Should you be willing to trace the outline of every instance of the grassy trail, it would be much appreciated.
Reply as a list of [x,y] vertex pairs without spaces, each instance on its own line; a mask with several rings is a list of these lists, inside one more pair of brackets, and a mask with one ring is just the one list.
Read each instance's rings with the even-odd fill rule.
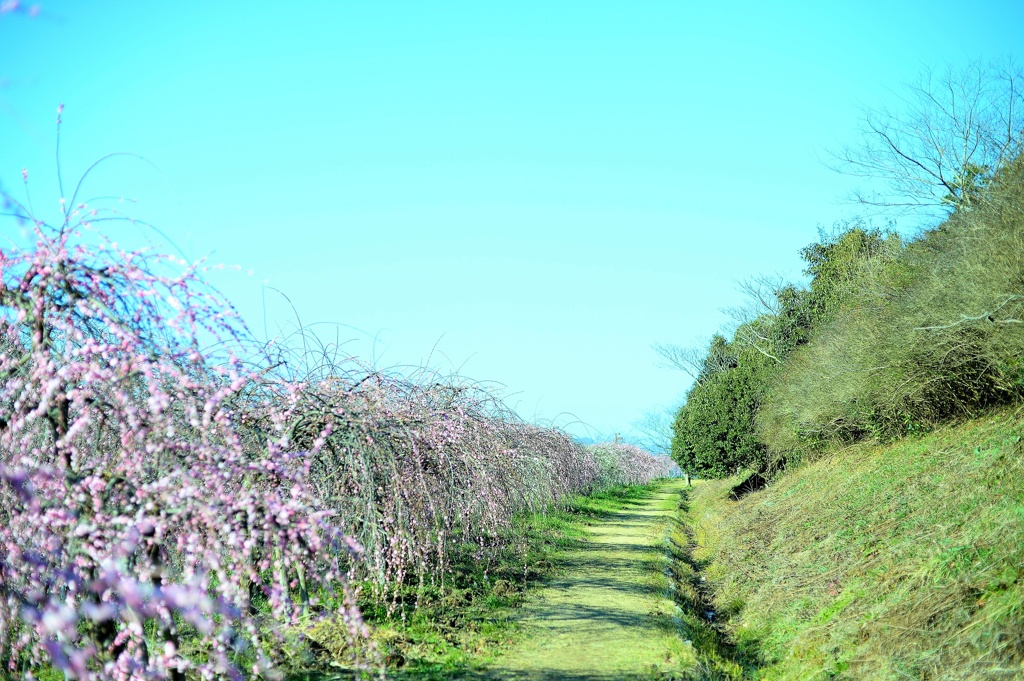
[[629,502],[623,509],[591,529],[587,544],[562,556],[559,562],[566,570],[531,598],[522,609],[520,618],[526,630],[523,642],[498,659],[483,678],[506,680],[536,681],[557,679],[568,681],[659,678],[663,672],[688,665],[694,659],[677,634],[674,605],[665,573],[667,564],[666,537],[679,508],[680,496],[684,483],[676,479],[666,482],[646,498]]

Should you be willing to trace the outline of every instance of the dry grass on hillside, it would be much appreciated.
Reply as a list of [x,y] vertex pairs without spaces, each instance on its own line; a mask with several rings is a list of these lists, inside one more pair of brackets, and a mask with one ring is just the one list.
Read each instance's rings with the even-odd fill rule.
[[766,489],[733,502],[727,497],[737,479],[702,483],[694,490],[691,516],[698,546],[695,557],[708,563],[705,574],[715,589],[717,610],[728,616],[728,631],[744,650],[757,650],[764,664],[757,677],[768,679],[844,678],[849,679],[1024,679],[1024,428],[1020,412],[1006,411],[889,446],[854,446],[791,472]]

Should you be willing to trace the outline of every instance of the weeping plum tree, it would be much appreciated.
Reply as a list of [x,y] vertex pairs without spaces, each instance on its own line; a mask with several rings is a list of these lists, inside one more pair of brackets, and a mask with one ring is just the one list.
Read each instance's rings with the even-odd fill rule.
[[[282,385],[274,402],[252,400],[259,377],[228,352],[220,355],[208,349],[239,344],[245,330],[217,294],[202,284],[194,267],[170,275],[172,260],[142,251],[121,251],[91,231],[89,221],[103,218],[86,205],[63,207],[63,222],[53,228],[7,197],[10,212],[31,222],[32,247],[0,253],[0,638],[0,677],[29,678],[42,664],[56,667],[72,678],[122,679],[239,677],[240,672],[271,675],[284,648],[278,626],[294,622],[309,608],[340,618],[353,641],[366,634],[357,611],[349,604],[338,559],[359,547],[338,532],[306,483],[309,462],[323,438],[315,438],[303,452],[289,439],[300,389]],[[269,427],[257,433],[241,425],[255,414]]]
[[630,447],[586,449],[559,430],[524,423],[486,388],[425,374],[413,379],[368,368],[353,360],[312,362],[306,342],[302,355],[255,346],[232,306],[203,282],[201,268],[148,250],[122,250],[93,228],[116,214],[77,201],[77,188],[53,225],[35,217],[30,207],[1,192],[6,216],[27,225],[30,245],[0,253],[0,678],[31,678],[47,666],[75,679],[154,679],[280,677],[303,634],[314,642],[322,624],[330,630],[330,662],[360,671],[378,666],[349,584],[370,585],[369,598],[395,597],[410,581],[444,583],[452,548],[472,546],[477,560],[499,556],[518,516],[604,486],[645,482],[667,474],[666,462]]
[[371,582],[378,597],[396,593],[409,578],[444,580],[452,547],[474,545],[481,560],[508,535],[517,514],[541,510],[577,494],[612,485],[644,483],[667,474],[667,461],[625,445],[584,448],[560,431],[522,422],[488,391],[452,381],[416,381],[348,365],[289,370],[302,364],[246,363],[222,348],[245,348],[247,334],[229,305],[203,284],[195,267],[167,277],[173,259],[140,251],[121,251],[88,228],[92,211],[81,205],[57,228],[34,222],[34,247],[0,253],[0,535],[0,663],[7,676],[21,676],[46,663],[76,678],[181,678],[192,671],[204,676],[271,675],[289,649],[277,632],[314,614],[342,627],[348,665],[364,665],[354,651],[372,659],[372,648],[358,642],[368,634],[345,589],[351,578]]
[[514,541],[515,518],[522,513],[539,512],[577,495],[609,486],[643,483],[668,474],[668,461],[627,445],[581,446],[561,431],[523,422],[486,388],[455,378],[425,374],[413,379],[378,371],[362,372],[351,366],[333,365],[325,377],[305,382],[303,411],[314,425],[308,431],[328,433],[315,456],[311,476],[313,487],[326,506],[337,510],[344,529],[366,549],[356,571],[378,596],[394,597],[406,584],[443,583],[454,556],[471,546],[475,562],[501,559],[508,541]]

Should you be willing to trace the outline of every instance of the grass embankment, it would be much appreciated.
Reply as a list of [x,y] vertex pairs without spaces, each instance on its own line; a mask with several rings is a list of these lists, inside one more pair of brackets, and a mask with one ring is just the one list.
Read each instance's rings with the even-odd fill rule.
[[[475,546],[464,546],[452,566],[452,573],[444,588],[410,584],[396,608],[391,610],[367,598],[360,605],[364,616],[374,630],[373,636],[385,660],[389,678],[415,678],[423,681],[449,679],[481,671],[520,636],[515,610],[530,588],[557,574],[560,555],[581,547],[591,525],[610,517],[625,506],[648,495],[656,484],[613,488],[587,496],[577,496],[563,507],[519,518],[509,532],[510,537],[501,553],[486,561],[477,560]],[[332,634],[329,627],[311,632],[311,637],[326,657],[330,656]]]
[[[810,679],[1024,679],[1024,426],[1020,411],[1010,410],[886,446],[857,445],[797,468],[763,490],[731,500],[731,491],[741,478],[697,483],[690,497],[687,532],[693,537],[678,570],[696,644],[710,675],[723,678]],[[707,612],[714,611],[714,623],[707,624]],[[676,537],[684,546],[691,537]]]

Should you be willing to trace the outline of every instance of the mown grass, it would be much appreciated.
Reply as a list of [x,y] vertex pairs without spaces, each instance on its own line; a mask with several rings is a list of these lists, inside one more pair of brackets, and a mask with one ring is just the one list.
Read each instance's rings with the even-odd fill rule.
[[[985,417],[885,446],[863,444],[843,449],[784,475],[766,489],[733,501],[728,496],[740,478],[697,483],[688,517],[694,541],[688,560],[699,568],[713,595],[714,610],[723,619],[728,648],[715,639],[706,644],[725,661],[719,666],[724,678],[793,679],[1003,679],[1024,677],[1024,429],[1021,411],[1005,410]],[[738,663],[729,669],[729,656]]]
[[[389,678],[407,678],[428,681],[457,678],[482,671],[503,650],[517,640],[519,629],[513,615],[529,589],[557,573],[558,555],[581,545],[587,526],[601,521],[627,504],[650,493],[655,484],[608,489],[592,495],[575,497],[563,507],[519,518],[504,539],[504,549],[485,562],[477,559],[474,546],[464,546],[458,553],[444,588],[429,585],[409,584],[399,597],[398,607],[390,609],[367,597],[360,604],[364,617],[373,630],[373,638],[386,665]],[[309,664],[319,671],[292,677],[296,679],[330,678],[332,656],[344,659],[343,637],[336,635],[331,624],[323,624],[307,633],[314,655]]]
[[635,501],[588,532],[586,545],[559,556],[559,564],[566,567],[555,583],[529,602],[517,615],[528,635],[521,644],[498,660],[482,678],[531,680],[554,679],[626,681],[636,679],[667,681],[692,665],[695,659],[678,634],[670,592],[669,559],[663,543],[676,515],[683,480],[663,482],[655,492]]

